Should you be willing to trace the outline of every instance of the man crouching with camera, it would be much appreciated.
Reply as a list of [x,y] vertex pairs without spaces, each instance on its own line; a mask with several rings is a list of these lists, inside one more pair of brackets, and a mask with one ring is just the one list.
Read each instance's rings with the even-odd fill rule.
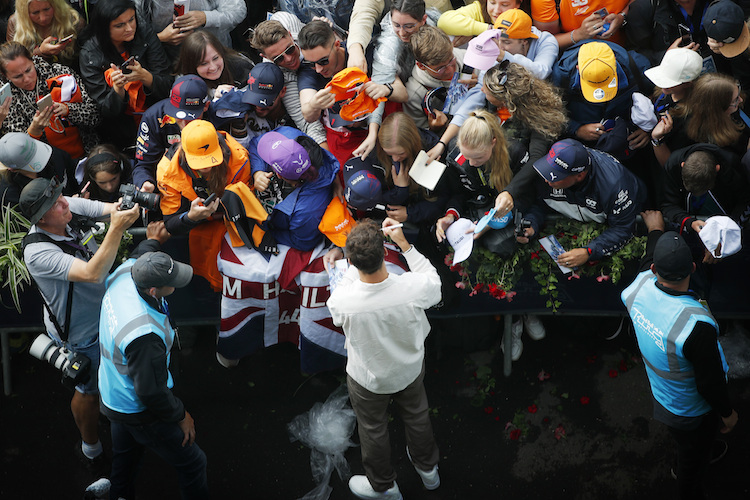
[[[29,271],[40,291],[45,303],[45,327],[51,340],[44,336],[37,338],[31,348],[32,354],[48,361],[63,371],[63,380],[75,385],[75,391],[71,401],[71,409],[82,440],[76,452],[96,479],[107,475],[108,466],[98,434],[99,400],[96,375],[99,362],[99,345],[98,341],[100,305],[105,292],[104,282],[114,262],[123,233],[138,219],[140,209],[137,204],[128,210],[118,211],[118,204],[61,196],[63,186],[54,179],[37,178],[26,185],[21,193],[19,207],[32,226],[24,240],[24,260]],[[110,215],[111,226],[98,249],[90,228],[82,229],[78,223],[82,218],[99,218]]]

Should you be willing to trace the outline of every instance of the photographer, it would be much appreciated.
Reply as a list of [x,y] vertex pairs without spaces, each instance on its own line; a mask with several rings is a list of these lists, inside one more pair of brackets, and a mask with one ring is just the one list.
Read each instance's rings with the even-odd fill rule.
[[[60,345],[64,345],[76,353],[87,357],[91,362],[90,378],[77,385],[71,403],[71,410],[81,435],[80,457],[96,478],[106,475],[106,462],[102,454],[102,446],[98,436],[97,422],[99,417],[96,369],[99,361],[98,333],[99,329],[99,306],[105,291],[103,282],[114,262],[123,233],[139,216],[140,209],[137,204],[129,210],[118,211],[118,204],[61,196],[63,187],[54,179],[36,178],[25,186],[20,197],[20,209],[32,225],[24,241],[24,260],[44,299],[46,332]],[[93,238],[87,241],[88,233],[84,234],[71,222],[79,216],[100,217],[111,215],[111,226],[98,250]]]

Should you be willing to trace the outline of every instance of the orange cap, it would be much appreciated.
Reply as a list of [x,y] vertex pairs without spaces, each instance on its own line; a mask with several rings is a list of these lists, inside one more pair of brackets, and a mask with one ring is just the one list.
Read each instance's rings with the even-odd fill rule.
[[590,42],[581,46],[578,55],[578,69],[580,76],[581,91],[586,100],[593,103],[610,101],[616,96],[618,89],[617,64],[615,54],[607,44],[600,42]]
[[181,134],[181,146],[185,153],[186,160],[191,169],[196,170],[210,168],[223,163],[223,154],[220,146],[217,132],[213,124],[204,120],[193,120],[184,127]]
[[532,38],[537,39],[538,35],[534,34],[531,29],[532,25],[532,20],[530,16],[521,9],[509,9],[498,16],[495,21],[494,29],[502,30],[501,37],[511,39],[523,39]]
[[339,113],[342,119],[349,121],[356,121],[364,118],[375,110],[380,102],[386,101],[386,98],[381,98],[377,100],[372,99],[365,93],[360,91],[360,86],[370,80],[364,72],[357,67],[348,67],[336,74],[326,86],[330,88],[337,101],[349,100],[342,105]]

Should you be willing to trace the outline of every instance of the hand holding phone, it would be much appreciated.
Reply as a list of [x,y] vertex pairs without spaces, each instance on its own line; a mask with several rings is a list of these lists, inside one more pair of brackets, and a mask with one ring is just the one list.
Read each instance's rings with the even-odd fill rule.
[[[607,17],[608,13],[609,15],[607,8],[603,8],[595,12],[598,15],[603,19]],[[605,22],[602,27],[603,29],[601,33],[604,33],[608,31],[610,27],[610,23]]]
[[133,71],[127,67],[132,64],[135,60],[135,56],[131,56],[119,66],[123,74],[129,74]]
[[207,206],[211,204],[216,198],[217,197],[216,193],[212,193],[202,202],[203,206]]
[[56,41],[55,44],[62,44],[66,43],[72,39],[74,35],[75,34],[70,34],[63,38]]
[[48,94],[38,100],[37,102],[37,106],[39,110],[39,111],[43,111],[49,107],[53,105],[52,94]]
[[682,24],[678,24],[678,29],[680,36],[680,42],[678,43],[678,47],[684,47],[688,45],[693,42],[692,32],[686,25]]

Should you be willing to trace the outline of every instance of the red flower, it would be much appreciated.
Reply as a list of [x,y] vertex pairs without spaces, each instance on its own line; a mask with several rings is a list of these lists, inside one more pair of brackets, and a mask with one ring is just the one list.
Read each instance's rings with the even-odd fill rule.
[[628,367],[627,364],[624,359],[620,361],[618,368],[620,372],[624,372],[623,373],[628,371]]
[[509,301],[507,302],[511,302],[517,293],[518,292],[513,291],[507,293],[505,298]]
[[612,370],[609,370],[608,374],[610,378],[617,378],[619,373],[618,372],[618,371],[614,369],[610,369]]
[[494,410],[494,408],[490,406],[484,408],[484,412],[487,414],[492,414]]
[[590,355],[586,357],[586,361],[588,364],[592,364],[596,361],[597,357],[597,355]]
[[539,259],[540,257],[538,252],[531,252],[530,260]]
[[549,423],[549,419],[548,417],[544,417],[543,420],[543,422],[546,423],[544,424]]
[[513,429],[510,433],[509,437],[510,437],[511,440],[516,441],[521,437],[521,430],[519,429]]
[[597,282],[601,283],[601,282],[610,280],[610,276],[608,275],[601,275],[596,278]]
[[590,401],[590,398],[586,396],[582,396],[580,399],[580,403],[583,405],[588,405]]
[[537,413],[538,409],[535,403],[527,407],[528,412],[533,414],[536,413]]
[[462,281],[460,281],[455,283],[455,287],[459,289],[465,289],[465,283]]
[[500,417],[499,416],[495,416],[495,421],[500,421]]
[[580,279],[580,275],[576,274],[578,273],[573,272],[568,278],[569,281],[573,279]]
[[571,237],[573,240],[577,240],[577,235],[571,235]]
[[551,375],[543,370],[539,372],[538,377],[539,381],[544,381],[550,378]]
[[566,432],[561,423],[554,431],[554,433],[555,439],[559,441],[560,439],[565,438],[566,438]]

